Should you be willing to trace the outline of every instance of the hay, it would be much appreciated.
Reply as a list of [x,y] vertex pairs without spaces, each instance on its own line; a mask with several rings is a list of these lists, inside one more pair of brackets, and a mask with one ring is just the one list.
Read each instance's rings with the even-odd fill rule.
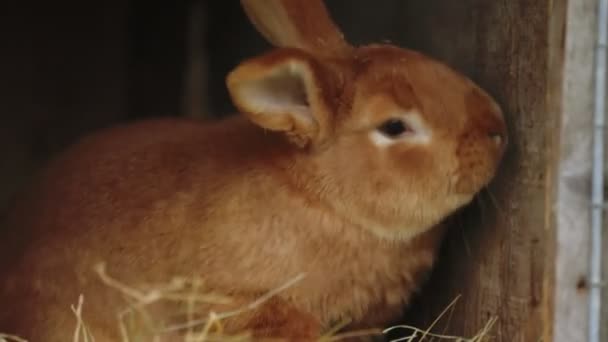
[[[409,342],[422,341],[429,337],[431,341],[437,340],[444,341],[467,342],[482,342],[490,339],[489,334],[492,328],[499,319],[496,317],[491,318],[481,330],[475,336],[468,338],[457,336],[453,336],[445,334],[445,330],[449,325],[455,305],[461,296],[459,294],[441,313],[431,324],[425,331],[421,329],[410,325],[399,325],[388,328],[383,331],[384,334],[397,330],[402,330],[409,331],[411,334],[395,339],[391,340],[391,342],[405,341]],[[450,314],[443,333],[432,333],[431,331],[446,314],[449,310]]]
[[28,342],[28,341],[17,336],[13,335],[6,334],[0,333],[0,342]]
[[[226,319],[237,316],[257,308],[267,301],[303,279],[306,274],[300,274],[252,302],[235,310],[220,312],[208,312],[203,319],[195,315],[197,303],[212,304],[229,304],[233,301],[229,297],[213,293],[206,293],[201,289],[203,282],[199,279],[176,278],[166,284],[151,286],[147,289],[137,289],[109,276],[104,263],[94,267],[98,275],[105,285],[121,293],[129,304],[117,311],[118,328],[122,342],[135,342],[144,341],[161,342],[164,335],[171,333],[182,333],[184,342],[245,342],[254,341],[250,333],[246,331],[231,336],[225,332],[223,323]],[[399,325],[384,329],[371,329],[339,333],[349,322],[340,322],[317,340],[321,342],[338,341],[355,337],[379,336],[391,332],[403,331],[402,337],[391,340],[391,342],[405,341],[409,342],[434,341],[481,342],[488,340],[490,331],[497,321],[497,318],[492,318],[477,335],[470,338],[461,337],[432,332],[436,325],[449,312],[447,327],[451,319],[454,307],[461,296],[457,296],[443,311],[426,330],[407,325]],[[186,321],[165,326],[153,320],[145,309],[158,301],[168,301],[179,302],[186,305]],[[72,305],[71,309],[77,320],[73,335],[73,342],[96,342],[82,317],[86,299],[80,295],[76,306]],[[0,334],[0,342],[29,342],[26,340],[12,335]]]

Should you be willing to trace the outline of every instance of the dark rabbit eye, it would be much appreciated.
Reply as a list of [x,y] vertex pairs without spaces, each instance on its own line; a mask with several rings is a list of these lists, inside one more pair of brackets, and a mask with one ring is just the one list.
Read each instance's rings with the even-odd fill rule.
[[409,129],[403,121],[399,119],[390,119],[385,121],[382,125],[378,127],[378,130],[385,135],[393,138],[397,137],[401,135],[407,131],[409,131]]

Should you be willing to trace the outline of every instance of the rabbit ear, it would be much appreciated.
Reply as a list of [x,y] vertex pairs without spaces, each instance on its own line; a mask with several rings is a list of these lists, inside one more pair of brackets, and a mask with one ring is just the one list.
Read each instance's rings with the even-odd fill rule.
[[325,5],[322,0],[241,0],[241,4],[252,23],[268,42],[277,47],[293,47],[302,49],[318,56],[331,56],[348,54],[352,48],[332,19]]
[[339,88],[331,70],[324,69],[313,56],[301,50],[293,49],[278,49],[270,53],[244,61],[227,76],[227,86],[233,102],[238,109],[254,123],[266,129],[285,132],[290,139],[298,145],[303,146],[320,141],[326,137],[331,128],[330,120],[332,109],[328,99],[335,98],[335,93]]

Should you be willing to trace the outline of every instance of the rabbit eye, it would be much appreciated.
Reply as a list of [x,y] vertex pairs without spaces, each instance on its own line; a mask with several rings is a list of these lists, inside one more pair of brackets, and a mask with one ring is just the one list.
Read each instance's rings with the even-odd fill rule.
[[377,128],[380,132],[389,137],[393,138],[397,137],[410,130],[402,120],[398,119],[389,119]]

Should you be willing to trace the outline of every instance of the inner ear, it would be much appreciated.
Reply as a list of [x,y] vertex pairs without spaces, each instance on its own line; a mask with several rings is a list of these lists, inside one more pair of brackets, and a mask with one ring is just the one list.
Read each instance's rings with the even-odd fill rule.
[[311,121],[313,117],[310,104],[307,93],[304,70],[299,70],[300,66],[294,63],[288,63],[285,65],[277,68],[265,77],[250,80],[241,85],[241,96],[250,100],[250,105],[260,112],[278,113],[290,112],[292,115],[297,116],[296,120]]
[[331,129],[331,108],[326,100],[335,94],[332,69],[327,68],[317,59],[304,51],[296,49],[279,49],[270,53],[244,61],[235,68],[227,77],[227,86],[234,104],[249,120],[266,129],[285,132],[292,140],[299,140],[298,144],[319,143],[326,139]]

